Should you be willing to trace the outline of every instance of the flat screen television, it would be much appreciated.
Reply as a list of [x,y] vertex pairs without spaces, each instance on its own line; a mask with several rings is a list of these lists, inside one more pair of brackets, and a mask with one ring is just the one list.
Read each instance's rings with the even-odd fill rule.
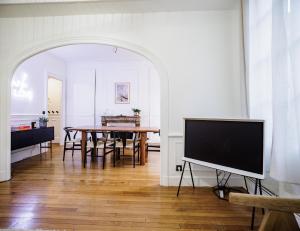
[[183,160],[193,163],[233,173],[245,176],[253,177],[259,179],[264,179],[264,121],[258,120],[239,120],[217,119],[193,119],[186,118],[184,121],[184,156]]

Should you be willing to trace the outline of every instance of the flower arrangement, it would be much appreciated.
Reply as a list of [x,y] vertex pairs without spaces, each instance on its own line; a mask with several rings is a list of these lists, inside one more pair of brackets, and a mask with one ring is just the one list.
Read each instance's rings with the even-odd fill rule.
[[141,111],[140,109],[136,108],[132,108],[132,112],[133,111],[135,115],[139,115]]
[[40,117],[39,119],[39,123],[40,127],[47,127],[47,122],[50,120],[46,117]]

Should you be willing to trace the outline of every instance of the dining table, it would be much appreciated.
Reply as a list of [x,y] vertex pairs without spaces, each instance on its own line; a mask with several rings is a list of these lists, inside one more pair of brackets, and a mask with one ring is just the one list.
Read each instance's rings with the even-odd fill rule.
[[82,163],[84,164],[86,152],[87,136],[88,133],[107,132],[135,132],[140,134],[140,165],[146,165],[144,164],[148,162],[148,155],[146,155],[146,151],[147,133],[151,132],[155,133],[159,133],[159,128],[153,127],[140,127],[120,126],[82,126],[78,127],[73,127],[72,130],[81,132],[81,149]]

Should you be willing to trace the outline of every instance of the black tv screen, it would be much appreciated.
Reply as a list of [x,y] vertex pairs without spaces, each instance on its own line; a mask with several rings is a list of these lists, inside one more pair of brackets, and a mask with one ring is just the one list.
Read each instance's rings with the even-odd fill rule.
[[184,157],[190,160],[195,160],[194,163],[202,164],[202,165],[243,175],[261,178],[263,177],[263,147],[264,125],[264,121],[244,120],[228,120],[196,119],[185,119],[184,150]]

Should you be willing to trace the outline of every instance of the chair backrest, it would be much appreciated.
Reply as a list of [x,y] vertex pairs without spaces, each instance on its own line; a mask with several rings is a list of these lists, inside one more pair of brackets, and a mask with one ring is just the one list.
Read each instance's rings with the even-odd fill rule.
[[133,145],[136,146],[140,137],[140,133],[139,132],[135,132],[131,135],[133,135]]
[[63,140],[67,141],[67,138],[70,142],[71,138],[70,129],[73,127],[64,127],[63,130],[64,130],[66,134],[65,135],[65,139]]
[[110,132],[111,137],[118,140],[121,140],[123,144],[123,146],[126,146],[126,140],[129,139],[133,139],[133,133],[131,132]]
[[[110,132],[94,132],[90,134],[95,134],[94,139],[96,138],[97,140],[106,141],[108,140],[106,139],[108,139],[110,134],[108,133]],[[101,137],[98,137],[98,134],[101,134]]]
[[[90,136],[92,141],[95,142],[100,141],[107,142],[107,141],[109,138],[110,133],[108,132],[90,132],[91,136]],[[100,134],[101,136],[99,137],[98,135]]]
[[[111,139],[110,134],[110,132],[93,132],[92,134],[91,132],[91,137],[93,142],[97,142],[99,141],[103,142],[104,146],[104,150],[108,145],[109,142],[109,146],[114,147],[116,143],[116,139],[114,136],[111,140],[110,137]],[[101,134],[101,137],[99,137],[96,135]],[[110,142],[107,141],[110,140]]]
[[110,132],[102,132],[102,137],[106,139],[107,140],[108,139],[110,134],[108,133]]
[[[71,137],[72,132],[75,132],[71,129],[73,129],[73,127],[71,127],[67,126],[69,127],[64,127],[63,129],[65,132],[66,133],[65,138],[64,140],[67,141],[67,140],[71,141],[72,138]],[[75,139],[78,132],[79,131],[76,131],[73,136],[73,139]]]

